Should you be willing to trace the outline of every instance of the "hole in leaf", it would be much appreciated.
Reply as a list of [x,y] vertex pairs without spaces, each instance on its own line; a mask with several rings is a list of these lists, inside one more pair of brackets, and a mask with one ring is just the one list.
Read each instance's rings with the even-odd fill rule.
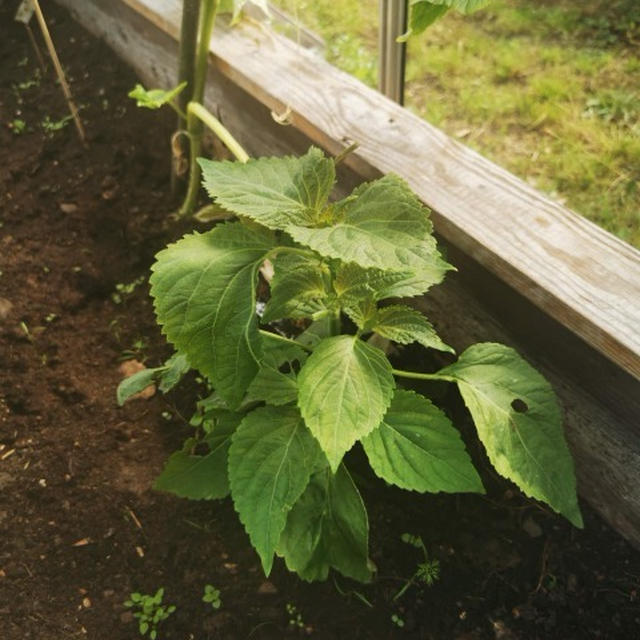
[[200,442],[195,445],[193,451],[193,455],[201,456],[205,456],[210,453],[210,449],[209,445],[205,442]]
[[511,406],[513,410],[517,413],[526,413],[529,408],[526,402],[521,399],[517,398],[511,402]]
[[279,367],[279,371],[284,374],[287,374],[293,371],[293,366],[292,362],[288,361],[284,363]]

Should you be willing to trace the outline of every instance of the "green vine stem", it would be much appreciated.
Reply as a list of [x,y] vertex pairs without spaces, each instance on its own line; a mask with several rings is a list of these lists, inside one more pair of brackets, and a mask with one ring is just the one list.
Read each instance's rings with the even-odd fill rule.
[[396,376],[401,377],[412,379],[432,381],[440,381],[455,382],[456,380],[454,377],[435,373],[433,374],[424,373],[407,371],[396,369],[392,369],[392,373]]
[[259,333],[265,337],[271,339],[298,347],[305,351],[310,353],[314,350],[312,348],[304,344],[291,339],[269,331],[260,329]]
[[190,102],[187,108],[187,113],[192,114],[199,119],[220,139],[236,158],[240,163],[245,163],[249,160],[249,156],[242,146],[236,140],[218,119],[201,104],[194,102]]
[[[194,83],[193,87],[192,100],[189,104],[203,102],[207,74],[209,47],[219,0],[202,0],[200,15],[200,27],[196,54]],[[202,121],[191,113],[187,106],[187,128],[190,140],[189,180],[186,197],[180,210],[178,216],[182,217],[192,214],[196,204],[200,185],[200,171],[197,161],[201,148],[203,129]]]
[[[188,102],[192,99],[194,83],[200,0],[183,0],[179,56],[178,85],[186,81],[186,87],[178,97],[177,104],[170,103],[178,115],[177,126],[177,133],[186,128],[186,113]],[[174,198],[182,195],[186,187],[186,182],[184,178],[183,159],[188,153],[189,145],[188,136],[174,135],[172,142],[172,150],[171,191]]]
[[178,214],[179,218],[191,215],[194,211],[200,186],[200,171],[197,159],[200,153],[203,123],[220,139],[240,162],[246,163],[250,157],[243,148],[221,122],[203,106],[196,102],[190,102],[187,107],[187,130],[191,141],[190,150],[190,175],[188,191],[184,202]]

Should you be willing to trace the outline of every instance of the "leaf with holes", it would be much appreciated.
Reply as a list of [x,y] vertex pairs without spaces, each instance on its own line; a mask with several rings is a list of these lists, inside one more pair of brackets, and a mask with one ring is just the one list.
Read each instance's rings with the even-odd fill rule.
[[563,434],[561,413],[553,390],[545,379],[511,348],[496,343],[479,343],[468,348],[455,363],[441,370],[438,374],[456,381],[492,463],[498,472],[513,481],[529,496],[544,501],[578,527],[583,525],[576,494],[576,485],[573,462]]

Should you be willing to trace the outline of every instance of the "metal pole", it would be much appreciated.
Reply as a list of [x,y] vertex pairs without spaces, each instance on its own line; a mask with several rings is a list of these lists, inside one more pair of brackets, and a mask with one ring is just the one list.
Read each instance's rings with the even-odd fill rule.
[[397,43],[396,39],[407,30],[408,0],[379,0],[379,15],[380,19],[379,36],[379,68],[378,85],[379,91],[399,104],[404,104],[404,89],[406,54],[406,43]]

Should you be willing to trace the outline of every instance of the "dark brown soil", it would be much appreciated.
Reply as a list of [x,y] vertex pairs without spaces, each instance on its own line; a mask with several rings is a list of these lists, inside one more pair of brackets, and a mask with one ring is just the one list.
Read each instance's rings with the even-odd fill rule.
[[[380,571],[373,585],[361,586],[338,577],[322,584],[306,585],[287,573],[279,563],[267,582],[229,501],[193,504],[149,489],[164,460],[188,432],[185,420],[196,391],[187,384],[171,399],[136,400],[119,409],[114,399],[120,359],[133,356],[155,366],[166,355],[144,282],[118,304],[112,298],[117,286],[146,275],[154,254],[175,233],[162,230],[169,208],[167,173],[171,115],[138,111],[125,96],[137,79],[102,44],[93,40],[50,2],[44,5],[89,136],[89,151],[80,146],[72,123],[53,133],[44,132],[41,121],[63,119],[67,110],[50,70],[40,74],[24,28],[11,20],[17,2],[0,4],[0,271],[0,637],[7,640],[76,638],[113,640],[137,638],[137,627],[123,603],[132,591],[151,593],[164,586],[166,600],[178,609],[160,628],[160,639],[273,638],[307,634],[315,638],[564,639],[640,637],[640,556],[585,506],[586,529],[582,532],[523,497],[485,468],[489,496],[419,496],[388,489],[362,470],[360,477],[371,520],[371,554]],[[440,579],[431,587],[412,585],[398,601],[392,600],[422,561],[417,550],[401,542],[403,532],[421,535],[431,556],[440,562]],[[217,612],[201,600],[206,583],[221,589],[222,606]],[[297,607],[303,628],[291,625],[287,605]],[[455,417],[462,413],[454,395],[446,399]],[[14,120],[26,122],[26,131],[18,134]],[[478,444],[469,445],[484,466]]]

